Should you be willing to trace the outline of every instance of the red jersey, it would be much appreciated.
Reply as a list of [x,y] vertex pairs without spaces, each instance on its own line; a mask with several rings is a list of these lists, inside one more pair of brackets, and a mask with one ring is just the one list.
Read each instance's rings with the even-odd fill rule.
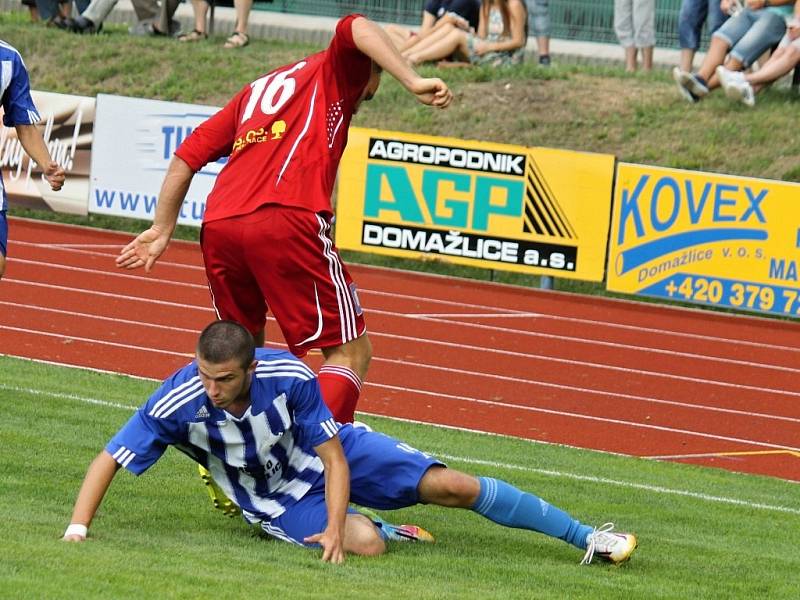
[[348,129],[355,105],[371,76],[371,59],[356,48],[352,33],[352,21],[361,15],[349,15],[338,22],[334,37],[326,50],[272,71],[246,86],[221,110],[198,127],[177,149],[176,154],[196,172],[209,163],[229,154],[228,163],[223,167],[207,200],[204,218],[205,222],[251,213],[263,204],[274,203],[304,208],[316,212],[332,213],[331,196],[339,163],[346,145]]

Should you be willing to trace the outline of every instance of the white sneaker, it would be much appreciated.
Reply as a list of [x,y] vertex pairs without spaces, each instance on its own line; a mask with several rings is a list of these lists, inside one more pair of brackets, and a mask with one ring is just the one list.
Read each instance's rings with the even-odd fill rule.
[[373,430],[370,426],[363,422],[357,421],[353,421],[352,425],[355,429],[356,428],[362,429],[369,432],[372,432]]
[[754,106],[755,102],[755,93],[750,83],[747,81],[744,73],[739,71],[731,71],[722,66],[716,67],[716,74],[728,98],[742,102],[748,106]]
[[587,550],[580,564],[590,564],[595,555],[616,565],[620,564],[628,560],[638,545],[638,541],[635,535],[628,533],[621,533],[613,532],[614,523],[607,523],[596,529],[587,537]]
[[691,103],[696,103],[699,101],[699,97],[694,94],[684,85],[685,77],[687,73],[683,71],[678,67],[673,67],[672,74],[673,78],[677,85],[678,90],[687,101]]

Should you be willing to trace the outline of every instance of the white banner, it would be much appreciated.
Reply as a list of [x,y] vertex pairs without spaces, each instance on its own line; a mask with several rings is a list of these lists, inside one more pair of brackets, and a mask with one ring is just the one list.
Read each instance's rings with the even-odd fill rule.
[[43,178],[41,168],[28,157],[17,138],[15,128],[6,128],[0,123],[0,167],[10,203],[38,209],[51,209],[58,212],[86,215],[89,183],[89,165],[92,142],[92,131],[95,107],[95,98],[36,91],[32,91],[31,95],[41,117],[38,127],[53,159],[66,170],[66,182],[60,191],[54,193]]
[[[192,130],[219,110],[215,107],[99,94],[97,98],[95,133],[92,156],[89,212],[152,220],[164,175],[176,149]],[[200,226],[205,208],[205,201],[213,186],[217,175],[228,158],[224,158],[217,162],[209,164],[196,174],[188,192],[178,220],[178,224]]]

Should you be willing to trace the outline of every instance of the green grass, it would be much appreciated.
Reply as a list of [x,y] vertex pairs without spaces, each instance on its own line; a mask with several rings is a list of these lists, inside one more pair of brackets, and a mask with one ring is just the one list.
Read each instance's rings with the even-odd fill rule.
[[613,520],[640,535],[640,548],[630,563],[619,568],[606,565],[579,566],[580,552],[561,542],[528,532],[502,528],[469,512],[422,506],[384,514],[399,522],[417,522],[437,534],[436,545],[393,545],[388,554],[377,558],[350,557],[344,566],[322,564],[318,552],[259,537],[241,521],[226,519],[213,510],[191,462],[174,449],[140,479],[120,471],[92,525],[90,542],[79,545],[60,542],[81,479],[90,461],[139,404],[156,388],[156,382],[50,365],[0,356],[2,423],[0,427],[0,516],[6,530],[0,573],[3,598],[219,598],[257,596],[385,598],[796,598],[800,583],[800,557],[796,550],[800,519],[800,489],[796,483],[705,468],[659,462],[369,417],[363,419],[377,428],[445,459],[451,467],[478,474],[500,477],[536,493],[590,524]]

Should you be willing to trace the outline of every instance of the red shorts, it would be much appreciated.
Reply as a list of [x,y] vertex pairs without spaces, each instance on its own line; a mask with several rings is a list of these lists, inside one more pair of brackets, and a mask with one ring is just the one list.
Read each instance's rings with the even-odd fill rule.
[[330,237],[331,226],[328,218],[306,210],[269,203],[247,215],[205,223],[202,228],[201,247],[213,303],[219,318],[239,322],[255,335],[264,328],[268,310],[272,310],[292,354],[302,358],[310,349],[338,346],[355,339],[366,331],[362,310],[358,301],[356,286],[343,264]]

